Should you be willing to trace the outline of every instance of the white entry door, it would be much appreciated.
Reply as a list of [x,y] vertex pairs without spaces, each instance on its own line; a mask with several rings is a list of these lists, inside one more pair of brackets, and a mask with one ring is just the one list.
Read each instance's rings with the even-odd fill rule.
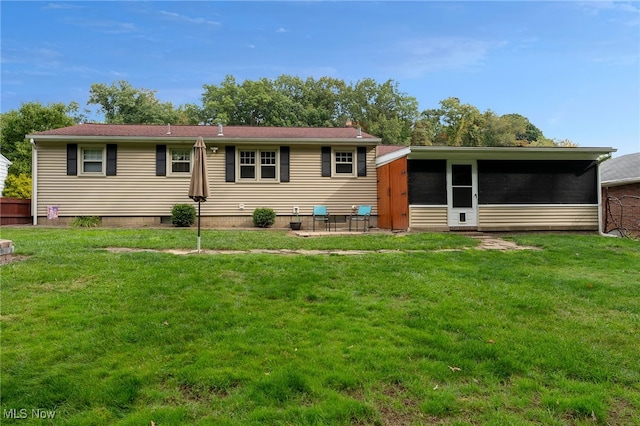
[[465,161],[457,161],[451,160],[447,162],[448,218],[448,224],[452,227],[477,227],[477,208],[478,204],[477,177],[477,163],[475,160]]

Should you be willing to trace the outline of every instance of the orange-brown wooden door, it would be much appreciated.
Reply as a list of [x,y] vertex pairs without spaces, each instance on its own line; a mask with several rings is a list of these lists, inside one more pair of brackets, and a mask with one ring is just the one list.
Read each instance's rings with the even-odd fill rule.
[[382,166],[377,169],[378,217],[378,227],[382,229],[390,229],[394,230],[407,229],[409,224],[408,215],[408,196],[407,159],[404,157]]
[[377,210],[378,214],[377,219],[377,227],[381,229],[391,229],[390,192],[390,178],[389,174],[390,170],[390,164],[387,164],[377,168]]
[[408,204],[408,185],[407,162],[407,158],[403,157],[389,164],[390,168],[389,174],[390,176],[390,204],[391,230],[407,229],[409,225]]

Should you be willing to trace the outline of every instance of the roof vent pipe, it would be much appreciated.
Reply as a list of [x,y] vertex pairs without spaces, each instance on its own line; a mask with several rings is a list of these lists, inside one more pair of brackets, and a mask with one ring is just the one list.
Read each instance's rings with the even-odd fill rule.
[[171,130],[170,123],[168,123],[168,129],[166,134],[169,135],[171,135]]
[[222,123],[218,123],[218,136],[223,136],[223,127]]
[[357,130],[357,134],[356,138],[362,138],[362,136],[361,127],[358,127]]

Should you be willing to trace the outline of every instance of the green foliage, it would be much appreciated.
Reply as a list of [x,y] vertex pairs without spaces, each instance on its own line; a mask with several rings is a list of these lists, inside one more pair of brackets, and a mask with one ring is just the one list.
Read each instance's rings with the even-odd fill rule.
[[[371,135],[381,138],[384,144],[414,145],[485,146],[577,146],[569,140],[554,140],[546,138],[539,129],[521,114],[507,114],[499,116],[490,110],[484,112],[453,97],[440,101],[440,107],[419,112],[416,98],[400,91],[398,83],[392,80],[379,83],[370,77],[348,84],[344,80],[328,77],[302,79],[296,76],[281,75],[275,79],[244,80],[241,84],[230,74],[219,84],[204,84],[201,105],[187,104],[174,108],[172,103],[159,101],[154,90],[136,88],[124,80],[107,85],[103,83],[92,83],[88,105],[98,105],[108,124],[219,124],[250,126],[316,127],[344,127],[349,121]],[[69,105],[55,104],[45,107],[37,103],[24,104],[20,111],[11,111],[2,115],[2,153],[13,162],[11,174],[30,173],[31,151],[23,136],[29,133],[71,125],[83,119],[75,102]]]
[[4,187],[2,194],[5,197],[28,199],[31,198],[32,192],[32,179],[26,173],[22,173],[18,175],[9,174],[5,180]]
[[266,228],[272,226],[275,222],[276,214],[274,210],[270,208],[256,208],[253,213],[253,222],[254,226]]
[[517,114],[507,114],[499,116],[489,109],[483,113],[470,104],[462,104],[458,98],[453,97],[441,101],[439,109],[430,109],[423,111],[415,123],[411,139],[411,145],[483,146],[565,146],[544,137],[541,131],[524,116]]
[[156,91],[145,89],[136,89],[126,81],[114,82],[111,86],[100,83],[92,84],[88,104],[100,105],[102,111],[105,115],[106,122],[110,124],[164,124],[168,123],[181,124],[181,119],[185,119],[189,112],[188,108],[183,109],[181,114],[175,110],[171,102],[161,103],[155,96]]
[[97,227],[101,225],[101,218],[98,216],[78,216],[73,218],[70,224],[72,227],[89,228]]
[[19,109],[9,111],[0,116],[0,152],[13,163],[9,170],[9,174],[14,175],[26,174],[31,177],[31,149],[29,141],[25,139],[26,134],[70,126],[76,123],[76,119],[70,115],[78,112],[79,105],[73,102],[68,105],[61,103],[53,103],[45,106],[38,102],[23,103]]
[[311,77],[305,80],[287,75],[282,75],[273,81],[265,78],[256,81],[246,80],[239,85],[233,76],[228,75],[220,85],[204,85],[202,122],[216,124],[220,121],[230,125],[334,127],[344,126],[347,121],[355,122],[367,132],[382,139],[387,144],[408,144],[413,122],[418,115],[418,107],[417,100],[399,91],[398,84],[390,80],[380,84],[369,78],[359,81],[354,85],[348,85],[342,80],[326,77],[316,80]]
[[196,210],[194,206],[190,204],[175,204],[172,209],[172,219],[171,217],[172,224],[178,227],[189,227],[194,224],[196,217]]

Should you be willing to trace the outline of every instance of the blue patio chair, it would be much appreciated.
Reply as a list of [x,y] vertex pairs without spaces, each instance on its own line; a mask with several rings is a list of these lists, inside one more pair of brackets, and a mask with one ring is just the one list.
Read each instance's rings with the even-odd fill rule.
[[356,212],[351,214],[349,221],[349,231],[351,231],[351,225],[354,220],[356,223],[356,232],[358,229],[358,222],[363,222],[363,232],[367,232],[369,228],[370,223],[371,209],[372,209],[370,205],[362,205],[358,207]]
[[315,225],[316,221],[320,221],[324,222],[325,230],[328,230],[330,226],[329,217],[328,211],[326,206],[313,206],[313,231],[315,231]]

